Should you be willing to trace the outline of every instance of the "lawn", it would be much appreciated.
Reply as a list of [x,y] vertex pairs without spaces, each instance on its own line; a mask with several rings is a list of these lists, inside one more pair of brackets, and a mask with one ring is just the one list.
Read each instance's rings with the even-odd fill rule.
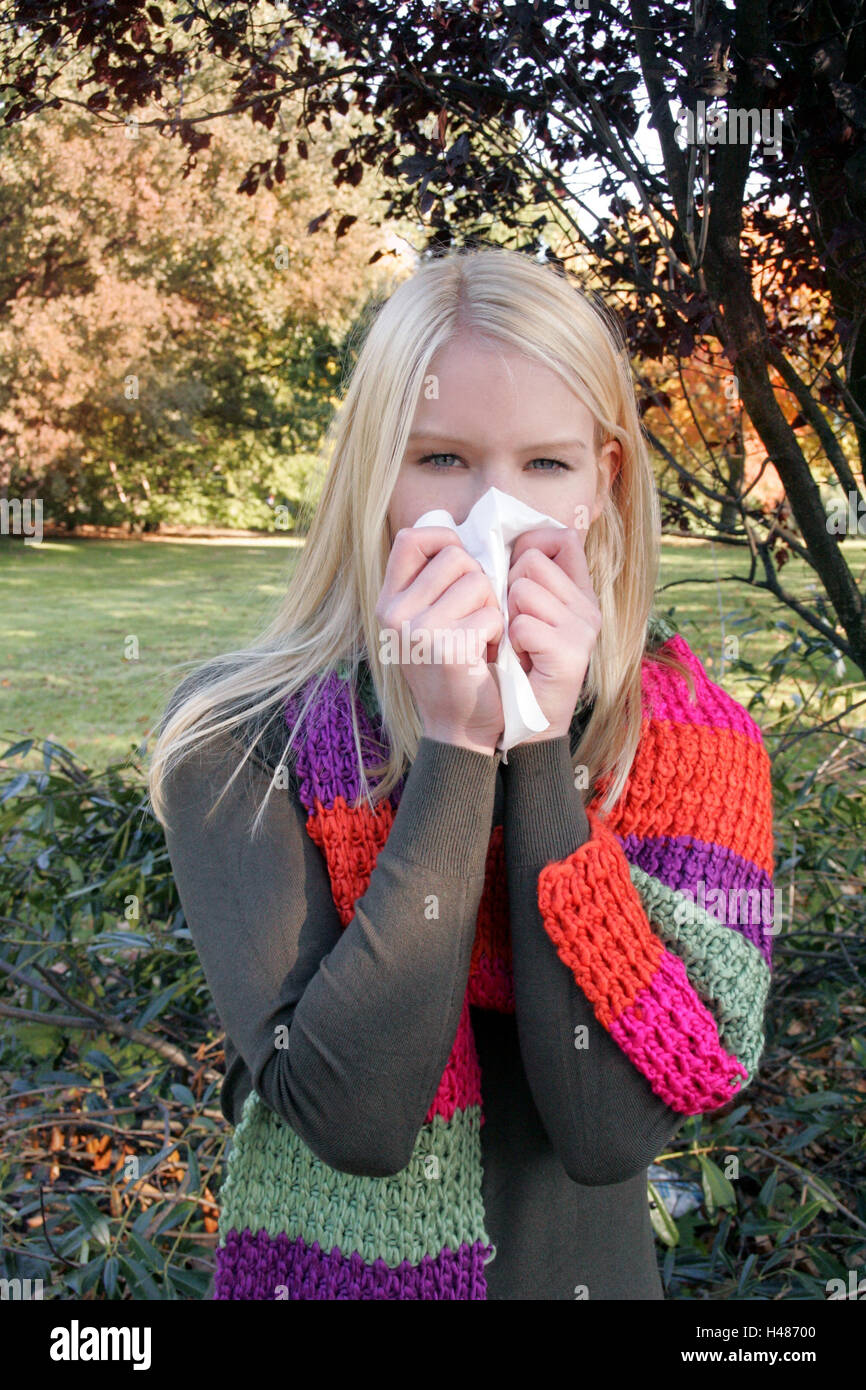
[[[99,766],[139,745],[157,724],[167,695],[189,668],[180,663],[203,659],[244,643],[263,625],[279,601],[297,554],[297,543],[281,538],[247,542],[43,541],[39,546],[0,546],[0,582],[4,598],[3,644],[0,659],[0,740],[28,734],[52,737],[72,748],[79,757]],[[132,639],[137,639],[137,659],[128,659]]]
[[[0,544],[0,579],[4,601],[3,641],[0,656],[0,741],[30,735],[55,738],[97,766],[124,755],[150,737],[167,696],[184,672],[183,665],[244,644],[265,625],[278,604],[297,557],[300,542],[283,536],[257,540],[44,540],[40,545]],[[768,594],[725,579],[748,573],[746,552],[718,545],[665,540],[658,606],[662,613],[673,607],[677,626],[709,670],[737,698],[748,700],[749,683],[722,661],[722,636],[737,636],[740,656],[761,667],[791,635],[773,624],[793,620]],[[814,582],[810,570],[793,559],[782,571],[783,585],[805,598]],[[866,567],[866,542],[847,541],[846,553],[861,584]],[[846,662],[846,676],[838,678],[840,702],[845,688],[860,678],[856,668]],[[794,691],[783,679],[775,693],[780,700]],[[862,709],[851,717],[858,726],[866,723]]]

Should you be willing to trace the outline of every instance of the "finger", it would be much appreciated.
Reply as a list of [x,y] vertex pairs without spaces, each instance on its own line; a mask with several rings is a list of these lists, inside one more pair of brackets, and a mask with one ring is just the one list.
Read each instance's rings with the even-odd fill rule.
[[487,605],[468,616],[460,625],[465,631],[473,630],[477,646],[481,651],[481,659],[486,665],[495,661],[500,643],[505,629],[505,620],[499,604],[491,606]]
[[395,537],[387,565],[383,585],[383,594],[392,599],[409,595],[416,610],[432,603],[450,583],[464,574],[482,568],[468,553],[456,533],[447,527],[421,527],[417,528],[402,528]]
[[443,526],[401,528],[395,536],[386,567],[386,578],[390,583],[391,591],[396,594],[405,590],[430,561],[446,547],[451,546],[467,555],[458,535],[451,528]]
[[541,584],[546,588],[568,607],[575,607],[581,590],[563,569],[544,553],[533,546],[526,549],[512,565],[508,575],[508,593],[519,579],[526,578]]
[[512,566],[527,549],[534,548],[546,555],[581,589],[591,589],[591,580],[584,550],[585,532],[571,527],[535,527],[523,533],[515,540],[511,554]]
[[484,610],[490,610],[500,615],[504,629],[504,619],[488,576],[480,569],[459,576],[449,587],[440,593],[428,608],[417,610],[417,623],[426,627],[440,627],[457,626],[465,619]]
[[495,659],[504,630],[504,617],[498,605],[490,606],[485,604],[473,610],[465,618],[444,623],[430,615],[416,621],[413,627],[413,639],[422,632],[427,634],[433,661],[452,666],[470,666],[483,665]]
[[[560,626],[574,610],[549,589],[535,580],[525,575],[520,577],[509,587],[508,600],[509,620],[521,613],[528,614],[554,627]],[[574,585],[570,585],[570,597],[577,601],[579,594]]]
[[528,613],[519,613],[509,625],[509,639],[525,670],[524,654],[531,658],[532,672],[547,679],[561,678],[564,672],[572,668],[576,659],[592,650],[597,632],[594,624],[583,622],[577,627],[570,627],[566,633]]
[[560,658],[569,656],[586,646],[587,640],[593,647],[602,624],[600,612],[585,600],[579,613],[562,607],[555,611],[556,600],[538,586],[530,593],[527,587],[521,584],[524,590],[518,611],[509,617],[508,638],[517,651],[527,652],[535,658],[542,652],[557,653]]
[[523,657],[529,658],[529,666],[540,674],[544,673],[547,658],[554,659],[560,645],[556,639],[556,632],[549,624],[528,613],[519,613],[509,625],[509,639],[525,670],[528,669]]

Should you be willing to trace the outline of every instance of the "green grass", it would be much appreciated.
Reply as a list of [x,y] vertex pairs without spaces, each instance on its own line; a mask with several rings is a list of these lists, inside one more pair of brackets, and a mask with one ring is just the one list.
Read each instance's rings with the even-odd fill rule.
[[[167,696],[184,672],[177,663],[203,659],[244,644],[265,625],[278,604],[298,553],[298,543],[288,536],[258,541],[141,541],[47,540],[36,546],[0,544],[0,577],[4,602],[2,651],[0,655],[0,739],[10,742],[19,736],[54,737],[97,767],[126,754],[151,736]],[[749,557],[739,548],[664,542],[659,611],[673,607],[678,626],[711,675],[737,698],[749,699],[749,684],[722,663],[722,633],[738,636],[740,655],[760,668],[791,635],[766,623],[797,621],[767,593],[723,581],[725,575],[746,575]],[[781,574],[784,586],[804,598],[814,589],[813,576],[801,562],[792,559]],[[866,542],[847,541],[846,556],[861,583],[866,569]],[[839,683],[840,708],[844,708],[844,685],[862,684],[860,673],[849,663]],[[774,692],[779,699],[793,694],[793,686],[783,678]],[[126,642],[137,638],[139,659],[126,659]],[[866,721],[860,709],[851,718],[862,727]]]
[[[264,542],[226,543],[106,541],[45,541],[38,546],[0,546],[0,582],[4,598],[4,637],[0,659],[0,739],[24,735],[55,738],[98,767],[145,740],[158,722],[166,697],[185,672],[177,663],[203,659],[243,644],[263,626],[284,591],[297,554],[297,544],[285,537]],[[138,659],[125,659],[129,637],[137,639]]]

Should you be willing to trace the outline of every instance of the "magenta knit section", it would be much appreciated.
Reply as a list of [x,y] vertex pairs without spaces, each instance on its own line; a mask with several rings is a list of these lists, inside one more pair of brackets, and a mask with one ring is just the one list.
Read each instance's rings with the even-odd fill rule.
[[647,1078],[655,1091],[672,1109],[689,1114],[717,1108],[733,1097],[740,1085],[737,1077],[747,1078],[748,1072],[737,1058],[728,1054],[720,1044],[715,1020],[692,988],[682,961],[665,949],[648,986],[637,993],[633,1001],[610,1025],[610,1035]]
[[681,637],[677,635],[666,643],[665,649],[675,655],[694,675],[696,703],[692,701],[687,683],[680,674],[652,660],[645,660],[642,669],[642,684],[646,715],[656,720],[709,726],[742,734],[759,744],[762,740],[758,726],[745,709],[721,688],[710,681],[700,662]]

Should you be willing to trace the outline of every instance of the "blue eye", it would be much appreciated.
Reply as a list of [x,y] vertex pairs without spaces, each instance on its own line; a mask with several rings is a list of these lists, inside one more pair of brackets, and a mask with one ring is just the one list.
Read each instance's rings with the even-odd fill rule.
[[454,454],[442,453],[430,454],[422,457],[419,462],[424,463],[433,462],[434,468],[439,468],[441,465],[432,461],[442,459],[454,459],[458,457]]
[[[420,464],[429,463],[435,468],[444,468],[447,472],[447,466],[441,464],[436,461],[451,459],[460,461],[457,455],[450,453],[434,453],[423,456],[419,459]],[[531,461],[531,464],[550,464],[553,468],[544,468],[534,471],[571,471],[570,466],[559,460],[539,458]]]

